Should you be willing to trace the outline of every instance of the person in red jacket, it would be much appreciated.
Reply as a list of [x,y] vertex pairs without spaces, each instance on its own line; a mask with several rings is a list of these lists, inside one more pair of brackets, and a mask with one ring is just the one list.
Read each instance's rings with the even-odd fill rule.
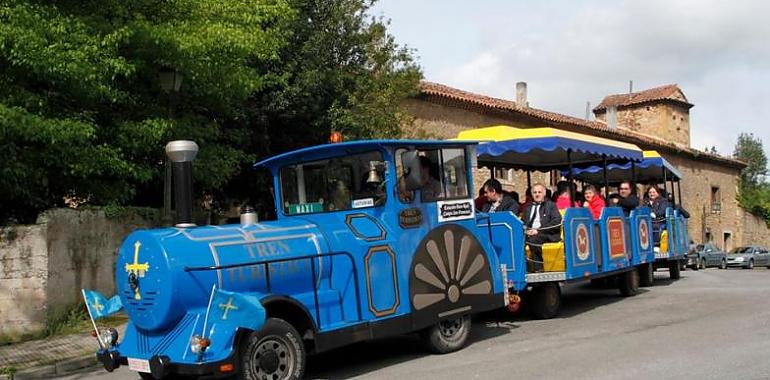
[[583,205],[583,207],[589,208],[592,214],[595,219],[599,219],[601,214],[602,209],[605,207],[605,202],[594,186],[590,185],[586,185],[583,189],[584,195],[586,200]]

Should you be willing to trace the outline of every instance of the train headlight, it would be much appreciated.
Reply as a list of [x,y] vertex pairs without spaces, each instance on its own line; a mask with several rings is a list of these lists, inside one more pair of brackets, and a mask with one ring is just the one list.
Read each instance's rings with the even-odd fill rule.
[[109,349],[113,347],[117,344],[119,337],[118,331],[114,328],[109,328],[102,331],[100,338],[105,348]]
[[201,337],[196,335],[191,340],[191,344],[190,348],[192,352],[197,354],[205,351],[210,345],[210,339]]

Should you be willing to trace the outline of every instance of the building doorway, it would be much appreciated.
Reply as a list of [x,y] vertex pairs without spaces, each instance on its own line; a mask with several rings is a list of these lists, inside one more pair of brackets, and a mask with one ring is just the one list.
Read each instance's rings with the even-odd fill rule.
[[724,232],[723,235],[723,248],[725,252],[729,252],[733,249],[732,242],[732,236],[731,232]]

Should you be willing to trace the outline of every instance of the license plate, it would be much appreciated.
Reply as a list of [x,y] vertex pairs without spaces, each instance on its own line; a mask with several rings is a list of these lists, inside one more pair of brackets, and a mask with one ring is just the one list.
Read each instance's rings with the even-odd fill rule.
[[148,360],[128,358],[128,366],[130,370],[139,372],[150,373],[150,365]]

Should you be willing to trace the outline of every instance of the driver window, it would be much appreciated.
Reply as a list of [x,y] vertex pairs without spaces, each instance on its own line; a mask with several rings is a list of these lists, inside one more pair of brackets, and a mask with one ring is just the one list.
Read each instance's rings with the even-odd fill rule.
[[[421,202],[433,202],[438,200],[462,198],[467,198],[469,193],[465,151],[463,148],[447,148],[445,149],[430,149],[416,150],[419,164],[414,166],[414,170],[419,170],[419,178],[421,198]],[[404,165],[404,154],[409,152],[405,149],[397,149],[396,154],[396,164],[399,181],[397,188],[399,200],[405,203],[411,203],[414,199],[414,191],[407,190],[405,178],[407,174]]]

